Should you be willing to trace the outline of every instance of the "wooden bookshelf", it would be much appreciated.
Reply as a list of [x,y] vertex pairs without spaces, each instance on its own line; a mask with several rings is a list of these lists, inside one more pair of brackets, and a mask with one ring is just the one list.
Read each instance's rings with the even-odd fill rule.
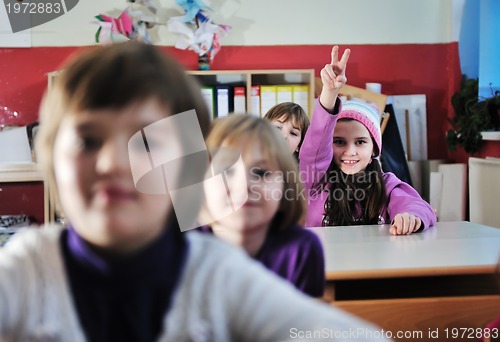
[[[246,90],[246,107],[248,112],[251,107],[251,87],[254,85],[307,85],[309,89],[308,99],[309,109],[304,108],[309,116],[311,116],[315,97],[315,86],[314,69],[272,69],[270,70],[216,70],[200,71],[198,70],[186,71],[190,74],[196,76],[202,86],[230,85],[237,86],[244,86]],[[50,89],[54,80],[61,71],[48,72],[48,89]]]
[[[251,107],[251,87],[254,85],[308,85],[308,109],[304,108],[310,117],[313,109],[315,94],[314,69],[272,69],[270,70],[215,70],[201,71],[195,70],[187,72],[197,78],[202,86],[230,85],[237,86],[244,86],[246,90],[246,107],[248,113]],[[46,198],[45,209],[46,217],[50,223],[55,220],[54,196],[50,194],[48,183],[44,181]],[[61,74],[62,70],[47,73],[48,83],[48,89],[50,90],[56,77]],[[23,175],[19,174],[8,176],[13,178],[22,179],[28,174],[24,173]],[[32,177],[42,177],[38,173]]]
[[309,95],[308,97],[309,109],[304,108],[309,116],[311,116],[314,102],[314,69],[274,69],[270,70],[220,70],[198,71],[188,71],[188,73],[197,77],[202,86],[228,85],[239,86],[244,86],[246,89],[246,106],[248,112],[251,106],[251,87],[254,85],[293,85],[291,84],[306,85],[309,87]]

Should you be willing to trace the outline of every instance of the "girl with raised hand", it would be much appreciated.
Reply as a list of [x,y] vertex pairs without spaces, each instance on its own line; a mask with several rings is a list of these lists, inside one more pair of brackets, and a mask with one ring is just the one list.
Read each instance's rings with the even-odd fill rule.
[[382,141],[380,129],[380,114],[377,108],[369,104],[349,101],[342,105],[338,95],[340,90],[347,81],[346,68],[350,53],[349,49],[345,50],[340,61],[338,57],[339,46],[333,46],[331,54],[331,61],[320,71],[323,85],[322,91],[314,110],[311,125],[304,139],[300,153],[300,173],[308,194],[308,212],[306,223],[307,227],[345,225],[378,224],[390,223],[390,233],[394,235],[409,234],[426,229],[435,224],[436,218],[433,209],[419,195],[415,189],[400,180],[393,173],[384,173],[381,168],[379,158],[382,148]]

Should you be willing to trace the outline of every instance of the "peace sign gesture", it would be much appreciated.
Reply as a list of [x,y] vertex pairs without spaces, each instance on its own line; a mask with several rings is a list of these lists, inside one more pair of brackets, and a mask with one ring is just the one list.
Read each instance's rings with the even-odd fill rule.
[[326,64],[320,73],[323,85],[320,100],[321,104],[328,110],[332,110],[339,92],[342,87],[348,81],[345,75],[348,60],[350,55],[350,49],[346,49],[339,62],[338,58],[339,46],[333,46],[331,53],[331,60],[330,64]]

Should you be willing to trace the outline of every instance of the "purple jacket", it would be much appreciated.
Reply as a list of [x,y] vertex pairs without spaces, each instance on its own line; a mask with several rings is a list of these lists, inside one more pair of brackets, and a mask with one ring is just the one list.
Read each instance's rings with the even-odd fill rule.
[[295,225],[286,229],[278,231],[274,230],[270,230],[263,246],[256,256],[255,259],[261,262],[268,269],[295,285],[296,288],[313,297],[322,297],[325,285],[325,270],[324,255],[322,245],[317,235],[301,226]]
[[[333,133],[342,104],[337,104],[338,112],[331,114],[317,100],[310,125],[301,147],[299,156],[300,162],[300,176],[306,187],[308,206],[308,212],[305,227],[321,227],[323,218],[325,201],[328,197],[328,192],[321,189],[320,181],[326,172],[333,157]],[[424,230],[436,223],[436,217],[432,208],[427,202],[422,199],[416,190],[406,183],[397,178],[393,173],[383,173],[388,201],[387,211],[380,214],[389,224],[398,213],[408,212],[420,218]]]
[[[268,232],[265,242],[257,254],[254,259],[258,261],[271,271],[277,275],[291,283],[298,289],[304,293],[314,297],[322,297],[325,286],[325,269],[324,254],[322,245],[317,235],[310,231],[299,225],[293,225],[288,228],[279,231],[271,229]],[[210,226],[203,226],[198,229],[199,231],[214,234]]]

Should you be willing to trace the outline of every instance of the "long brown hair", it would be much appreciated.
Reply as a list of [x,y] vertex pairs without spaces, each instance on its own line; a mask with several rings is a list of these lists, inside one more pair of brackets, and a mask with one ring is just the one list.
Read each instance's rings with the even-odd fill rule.
[[327,226],[341,226],[367,224],[379,224],[379,216],[386,212],[387,198],[385,184],[382,173],[381,165],[377,159],[373,159],[370,163],[364,170],[352,175],[345,174],[335,163],[333,160],[322,182],[323,188],[329,192],[328,198],[325,202],[324,210],[325,214],[322,225]]

